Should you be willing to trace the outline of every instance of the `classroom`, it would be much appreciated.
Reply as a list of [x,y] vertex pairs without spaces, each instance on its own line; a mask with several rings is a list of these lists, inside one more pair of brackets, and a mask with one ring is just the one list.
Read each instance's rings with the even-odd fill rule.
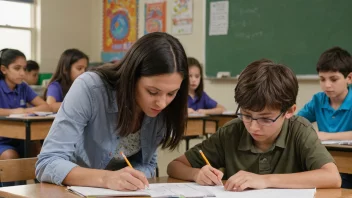
[[[294,2],[274,0],[263,1],[227,0],[0,0],[0,152],[0,197],[75,197],[79,194],[88,197],[102,196],[203,197],[261,197],[260,193],[273,197],[352,197],[352,123],[352,93],[352,66],[351,13],[348,9],[352,5],[351,1],[313,0],[309,2],[298,0]],[[19,82],[14,71],[23,65],[23,74],[27,76],[31,69],[29,59],[37,63],[35,83],[31,84],[24,76]],[[188,20],[185,26],[177,25],[176,9],[187,9],[190,14],[178,14]],[[247,178],[257,178],[268,175],[262,186]],[[18,93],[24,88],[25,102]],[[126,34],[120,40],[112,34]],[[230,148],[225,141],[235,140]],[[334,52],[339,59],[331,60]],[[13,107],[17,96],[21,100]],[[205,106],[198,107],[203,98]],[[234,181],[249,185],[244,187]],[[274,136],[263,135],[264,131]],[[83,187],[98,187],[102,190]],[[188,96],[188,105],[184,100]],[[334,95],[339,90],[342,94]]]

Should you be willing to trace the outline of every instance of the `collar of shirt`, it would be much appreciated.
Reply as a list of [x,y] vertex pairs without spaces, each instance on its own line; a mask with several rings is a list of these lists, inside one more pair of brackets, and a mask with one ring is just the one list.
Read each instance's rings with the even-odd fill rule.
[[[352,109],[352,86],[349,86],[348,89],[348,93],[345,98],[343,102],[340,106],[338,110],[348,110]],[[331,106],[329,101],[329,97],[324,93],[323,103],[322,108],[326,109],[330,109],[335,111]]]
[[14,92],[14,93],[18,93],[18,86],[16,85],[14,90],[11,90],[8,86],[4,79],[3,79],[1,80],[0,81],[0,86],[2,89],[4,93],[8,94]]

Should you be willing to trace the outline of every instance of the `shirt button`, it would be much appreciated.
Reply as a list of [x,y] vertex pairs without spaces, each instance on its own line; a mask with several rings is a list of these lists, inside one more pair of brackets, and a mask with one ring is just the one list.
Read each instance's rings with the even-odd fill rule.
[[332,116],[333,120],[335,117],[336,116]]

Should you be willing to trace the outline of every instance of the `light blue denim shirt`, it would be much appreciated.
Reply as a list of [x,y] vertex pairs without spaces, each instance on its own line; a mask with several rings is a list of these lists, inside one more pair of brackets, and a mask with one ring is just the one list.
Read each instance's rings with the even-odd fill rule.
[[[86,72],[76,79],[67,94],[58,112],[47,137],[44,142],[41,152],[38,156],[38,160],[36,164],[36,176],[39,181],[53,183],[60,185],[69,172],[76,166],[98,169],[105,169],[110,160],[114,157],[119,140],[118,132],[116,129],[117,116],[118,108],[116,102],[116,90],[108,90],[101,79],[96,73],[90,72]],[[149,178],[154,176],[157,160],[156,150],[165,133],[166,130],[161,113],[157,117],[153,118],[145,116],[140,130],[141,154],[138,160],[131,161],[132,166],[136,169],[141,171]]]

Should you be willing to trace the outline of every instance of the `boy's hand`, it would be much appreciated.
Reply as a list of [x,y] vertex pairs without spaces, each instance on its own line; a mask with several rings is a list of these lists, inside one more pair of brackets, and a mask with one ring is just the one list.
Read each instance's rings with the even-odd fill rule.
[[202,167],[195,176],[195,182],[201,185],[222,185],[221,178],[222,180],[223,174],[220,170],[219,170],[212,167],[208,165],[206,165]]
[[325,141],[323,140],[328,140],[331,138],[329,136],[330,134],[326,132],[317,132],[317,134],[320,140]]
[[240,171],[228,179],[224,187],[225,190],[230,191],[242,191],[248,188],[259,189],[263,189],[268,187],[268,181],[266,175],[260,175],[244,171]]

